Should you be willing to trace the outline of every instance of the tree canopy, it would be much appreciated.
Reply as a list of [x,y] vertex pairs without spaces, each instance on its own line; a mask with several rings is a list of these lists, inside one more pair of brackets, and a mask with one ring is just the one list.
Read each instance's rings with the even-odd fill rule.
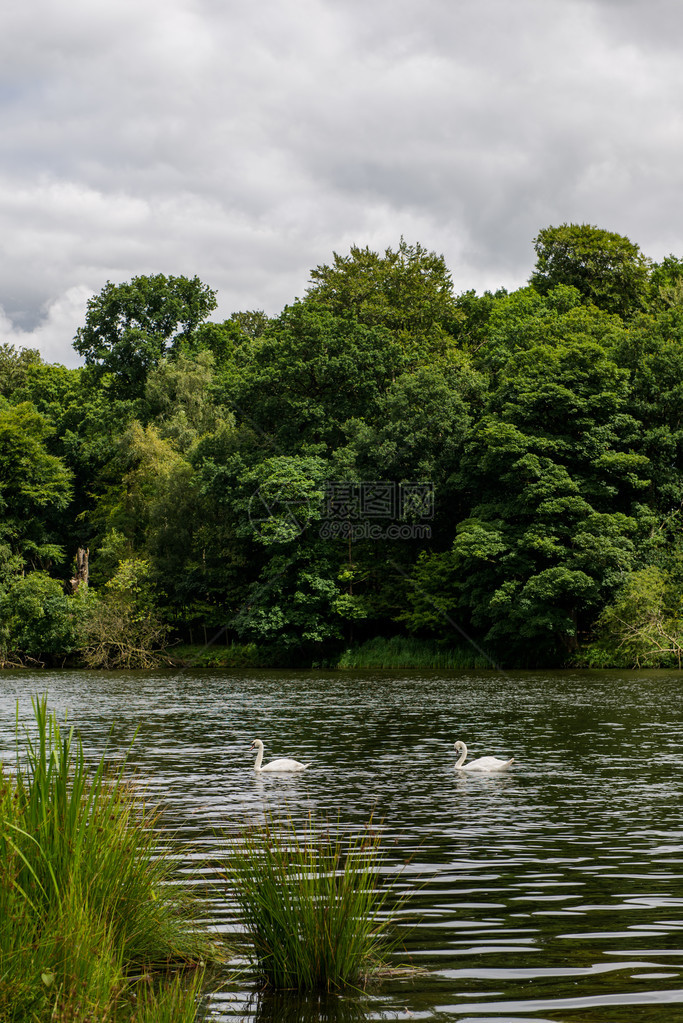
[[[511,292],[457,293],[443,257],[415,242],[378,252],[357,246],[312,270],[308,292],[275,315],[243,310],[215,323],[216,294],[196,278],[155,275],[107,285],[91,300],[74,343],[86,366],[73,370],[43,362],[37,352],[0,345],[0,660],[69,658],[104,665],[150,664],[150,649],[168,640],[239,645],[267,663],[332,664],[349,642],[404,633],[470,649],[507,664],[677,664],[683,645],[683,260],[673,255],[653,263],[626,237],[587,224],[543,228],[535,238],[536,264],[528,285]],[[90,584],[72,593],[73,558],[90,550]]]
[[86,365],[95,367],[99,374],[108,373],[112,375],[116,392],[134,397],[142,392],[147,374],[166,355],[176,352],[191,341],[198,327],[217,306],[215,293],[197,278],[158,275],[134,277],[130,282],[116,285],[110,282],[88,302],[85,325],[78,329],[74,342],[75,350],[85,358]]
[[537,258],[536,268],[529,282],[543,295],[558,284],[572,285],[587,300],[594,302],[601,309],[624,316],[644,307],[647,294],[650,262],[628,238],[590,225],[564,224],[559,227],[549,227],[540,231],[534,242]]

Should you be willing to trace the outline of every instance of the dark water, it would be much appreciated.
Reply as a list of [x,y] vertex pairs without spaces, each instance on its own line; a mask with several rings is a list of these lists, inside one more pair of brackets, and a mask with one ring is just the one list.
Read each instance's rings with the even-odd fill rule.
[[[399,978],[363,995],[316,1001],[260,997],[245,974],[237,983],[218,979],[210,1000],[215,1020],[280,1021],[450,1020],[459,1023],[547,1021],[626,1023],[683,1021],[683,676],[672,672],[522,673],[325,673],[188,671],[180,673],[0,673],[0,756],[12,752],[15,708],[29,721],[31,694],[48,689],[50,707],[75,722],[94,758],[106,747],[120,753],[134,740],[129,760],[168,809],[168,816],[187,845],[187,872],[210,897],[208,910],[217,927],[229,933],[235,926],[233,910],[203,863],[220,849],[216,831],[232,829],[267,806],[335,816],[345,825],[363,824],[373,812],[384,821],[387,868],[401,892],[415,892],[405,910],[405,950],[398,958],[425,971],[412,979]],[[499,777],[454,773],[453,742],[466,740],[473,755],[515,756],[513,768]],[[268,756],[293,756],[314,765],[300,776],[254,776],[249,745],[254,737],[263,738]]]

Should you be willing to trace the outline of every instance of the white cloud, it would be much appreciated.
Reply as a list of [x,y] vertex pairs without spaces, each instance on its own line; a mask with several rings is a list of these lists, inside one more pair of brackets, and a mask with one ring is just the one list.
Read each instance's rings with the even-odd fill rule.
[[38,325],[32,330],[27,331],[16,328],[0,306],[0,342],[13,344],[18,348],[31,348],[38,349],[47,361],[60,362],[68,366],[78,366],[82,361],[76,352],[65,346],[65,339],[72,339],[78,327],[83,323],[87,302],[93,293],[85,286],[74,286],[48,305]]
[[565,221],[587,221],[628,235],[654,258],[683,250],[683,227],[676,221],[683,151],[683,119],[679,113],[683,69],[672,41],[683,25],[683,11],[671,0],[646,5],[610,0],[422,0],[362,0],[165,0],[35,1],[29,5],[6,5],[0,11],[0,238],[0,302],[6,317],[4,336],[41,338],[50,357],[74,359],[70,346],[75,327],[56,309],[79,311],[73,294],[97,293],[104,284],[144,273],[196,274],[219,293],[219,316],[244,307],[277,311],[306,289],[309,269],[354,243],[382,248],[403,236],[444,253],[458,289],[520,285],[534,266],[532,239],[541,227]]

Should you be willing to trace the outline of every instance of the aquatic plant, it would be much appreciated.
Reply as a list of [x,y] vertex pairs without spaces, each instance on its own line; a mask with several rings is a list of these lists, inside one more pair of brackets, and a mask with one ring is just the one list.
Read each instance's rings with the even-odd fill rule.
[[109,772],[103,756],[93,772],[87,765],[82,744],[72,729],[62,731],[44,698],[33,701],[37,730],[35,738],[27,736],[14,773],[0,770],[0,1021],[11,1023],[27,1020],[114,1021],[131,1019],[134,1006],[138,1020],[167,1017],[140,1014],[139,1005],[150,1005],[153,999],[174,1004],[172,1020],[193,1019],[199,978],[184,985],[176,979],[170,995],[158,980],[151,995],[147,981],[175,967],[196,967],[219,956],[218,949],[207,931],[198,926],[196,901],[177,881],[177,861],[159,832],[159,811],[148,808],[123,775],[124,764]]
[[339,825],[319,824],[310,816],[300,828],[290,816],[278,817],[268,811],[263,821],[246,826],[238,840],[231,841],[226,878],[243,915],[243,922],[261,978],[273,989],[334,990],[346,985],[362,986],[367,977],[382,970],[393,947],[388,934],[392,919],[386,904],[391,888],[382,884],[381,832],[370,821],[359,834],[344,834]]
[[446,647],[434,641],[410,637],[395,636],[390,638],[376,637],[344,651],[335,666],[340,669],[370,669],[374,668],[389,669],[419,668],[424,669],[465,669],[488,668],[492,667],[492,660],[472,647]]

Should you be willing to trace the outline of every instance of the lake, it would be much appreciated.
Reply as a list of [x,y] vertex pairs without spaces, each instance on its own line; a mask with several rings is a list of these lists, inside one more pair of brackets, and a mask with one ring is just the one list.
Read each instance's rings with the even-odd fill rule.
[[[216,981],[209,998],[214,1021],[282,1021],[448,1020],[454,1023],[683,1021],[683,676],[675,672],[369,672],[168,670],[144,673],[0,672],[0,758],[12,763],[16,701],[22,720],[31,723],[31,695],[48,691],[49,706],[76,725],[93,760],[107,748],[114,757],[132,746],[128,762],[167,811],[167,818],[186,847],[186,871],[208,895],[207,910],[217,928],[230,935],[238,924],[213,863],[223,847],[221,836],[268,808],[337,819],[344,827],[364,824],[372,814],[383,822],[387,873],[402,894],[413,893],[399,920],[405,944],[395,961],[420,967],[420,974],[394,979],[363,994],[326,999],[266,998],[254,990],[248,974]],[[455,773],[454,740],[465,739],[472,755],[515,756],[511,770],[498,776]],[[255,737],[264,740],[267,759],[287,755],[313,764],[304,774],[256,776],[249,746]]]

